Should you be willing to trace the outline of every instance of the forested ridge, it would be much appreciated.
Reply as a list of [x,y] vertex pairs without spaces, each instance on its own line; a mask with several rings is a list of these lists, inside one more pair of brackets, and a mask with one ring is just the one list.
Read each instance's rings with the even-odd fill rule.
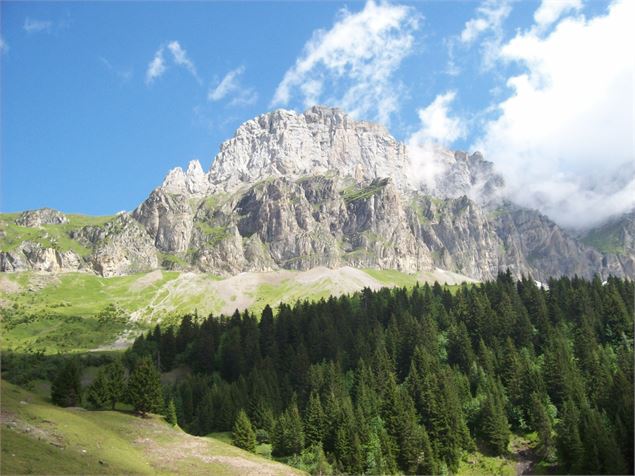
[[434,474],[457,471],[462,452],[478,449],[490,454],[506,454],[511,433],[537,432],[539,458],[557,462],[558,473],[614,474],[633,473],[633,297],[635,291],[633,281],[611,278],[607,281],[563,278],[550,280],[544,289],[528,278],[516,282],[508,272],[495,281],[461,287],[453,293],[437,284],[357,293],[321,301],[280,305],[275,315],[268,305],[259,317],[247,311],[228,317],[185,316],[177,328],[157,328],[137,339],[125,358],[132,369],[140,359],[147,366],[149,357],[163,371],[186,365],[193,374],[164,390],[165,402],[183,429],[197,435],[233,430],[235,444],[252,450],[255,441],[271,441],[274,457],[297,455],[327,462],[334,471],[356,474]]

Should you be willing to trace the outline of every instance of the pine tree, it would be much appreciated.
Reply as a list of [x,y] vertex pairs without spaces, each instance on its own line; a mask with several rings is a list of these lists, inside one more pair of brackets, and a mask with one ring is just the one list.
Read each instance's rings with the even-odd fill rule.
[[177,420],[176,407],[173,399],[171,398],[170,398],[166,407],[165,414],[166,420],[169,424],[173,426],[177,425]]
[[135,411],[144,417],[148,412],[157,412],[161,411],[163,400],[162,391],[159,372],[149,358],[143,358],[137,364],[130,376],[127,388],[128,397]]
[[99,369],[99,371],[94,381],[88,388],[86,393],[86,397],[89,403],[94,407],[98,409],[106,408],[110,402],[110,396],[108,393],[108,388],[105,375],[105,368]]
[[544,458],[548,457],[553,446],[552,428],[551,421],[545,409],[545,406],[542,400],[535,391],[531,396],[531,413],[530,411],[531,424],[533,428],[538,434],[538,439],[539,443],[538,450],[539,454]]
[[278,418],[274,427],[272,442],[272,456],[289,456],[295,454],[300,454],[304,446],[304,435],[302,422],[296,404],[292,403],[290,407]]
[[315,444],[322,444],[324,432],[324,412],[322,408],[319,396],[316,392],[312,392],[310,396],[306,411],[304,428],[306,443],[308,447]]
[[501,455],[506,454],[510,436],[509,424],[505,412],[501,392],[496,383],[492,382],[486,396],[481,414],[481,432],[486,443],[496,455]]
[[255,452],[256,440],[256,436],[250,421],[245,411],[241,409],[238,413],[233,429],[232,436],[232,443],[238,447],[251,452]]
[[65,407],[75,406],[79,405],[81,398],[81,394],[80,371],[79,364],[76,359],[69,359],[58,373],[52,384],[51,391],[51,400],[57,405]]
[[117,402],[122,401],[124,398],[126,389],[125,372],[122,360],[118,359],[105,367],[105,376],[106,392],[108,396],[108,402],[112,410],[114,410]]
[[557,440],[557,447],[559,460],[565,470],[576,473],[582,460],[584,454],[584,450],[580,436],[579,425],[580,417],[579,412],[571,399],[564,402],[562,417],[558,426],[557,431],[558,435]]

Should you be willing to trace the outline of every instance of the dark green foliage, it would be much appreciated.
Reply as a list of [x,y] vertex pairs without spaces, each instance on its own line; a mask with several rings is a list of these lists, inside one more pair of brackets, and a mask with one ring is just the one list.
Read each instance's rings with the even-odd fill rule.
[[[310,471],[355,474],[433,474],[446,471],[456,473],[463,454],[479,447],[493,454],[506,454],[511,429],[519,433],[535,431],[538,436],[538,456],[557,464],[560,472],[587,473],[633,473],[633,281],[610,278],[606,281],[563,278],[549,280],[549,288],[539,288],[529,276],[515,282],[510,272],[499,275],[496,281],[461,287],[454,294],[438,284],[404,289],[370,290],[311,303],[281,304],[276,312],[266,305],[259,321],[249,312],[204,319],[186,315],[177,330],[157,328],[137,340],[125,358],[130,368],[147,357],[165,370],[186,364],[193,373],[166,393],[166,402],[173,399],[179,425],[190,433],[201,435],[233,429],[241,408],[254,427],[258,442],[271,441],[273,455]],[[95,393],[95,401],[103,406],[102,391]]]
[[131,373],[128,381],[127,390],[127,396],[135,411],[143,416],[147,413],[152,412],[160,412],[163,406],[163,399],[159,373],[150,359],[144,358],[139,361]]
[[531,394],[531,404],[530,417],[532,428],[537,432],[538,436],[539,445],[537,449],[539,455],[543,458],[547,459],[551,453],[553,446],[552,425],[551,420],[547,412],[545,400],[542,398],[535,392]]
[[296,404],[293,403],[278,419],[274,427],[274,432],[272,440],[272,455],[277,456],[287,456],[300,453],[304,447],[304,434],[302,421]]
[[51,390],[51,399],[54,404],[65,407],[80,405],[81,395],[80,370],[79,364],[76,359],[69,359],[60,369],[52,383]]
[[256,440],[256,436],[250,421],[246,413],[242,409],[238,412],[232,433],[232,443],[236,446],[251,452],[255,452]]
[[174,426],[177,424],[177,420],[176,407],[173,399],[171,397],[168,401],[165,411],[165,414],[166,420],[170,425]]
[[122,401],[125,395],[126,386],[125,377],[125,370],[123,365],[120,360],[115,360],[114,362],[103,367],[99,371],[95,380],[89,387],[87,393],[87,399],[93,407],[101,409],[108,408],[114,410],[117,402]]
[[309,446],[317,444],[321,444],[324,436],[325,424],[325,417],[318,394],[314,392],[310,396],[309,402],[305,414],[305,423],[304,427],[305,431],[305,440],[307,445]]

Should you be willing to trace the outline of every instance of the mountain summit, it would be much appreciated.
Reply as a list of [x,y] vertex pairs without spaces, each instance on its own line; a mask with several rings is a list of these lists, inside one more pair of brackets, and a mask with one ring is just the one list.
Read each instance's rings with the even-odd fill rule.
[[487,279],[508,268],[516,275],[529,274],[541,280],[560,275],[635,276],[635,257],[630,246],[599,250],[583,243],[537,212],[519,207],[502,199],[503,180],[480,153],[453,152],[434,147],[401,144],[381,125],[355,120],[338,109],[316,106],[301,114],[283,109],[267,113],[242,124],[232,138],[223,143],[208,173],[194,160],[184,172],[180,167],[170,171],[161,185],[131,213],[123,213],[101,222],[69,219],[50,210],[26,212],[5,227],[14,234],[0,252],[0,270],[92,270],[104,275],[117,275],[157,268],[186,269],[230,275],[245,271],[351,266],[362,268],[392,268],[410,272],[441,268],[477,279]]

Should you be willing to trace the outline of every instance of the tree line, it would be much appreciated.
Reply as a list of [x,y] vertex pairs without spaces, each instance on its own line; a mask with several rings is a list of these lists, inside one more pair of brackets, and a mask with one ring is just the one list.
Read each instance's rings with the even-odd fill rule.
[[[183,365],[191,370],[191,375],[163,390],[162,408],[171,410],[181,428],[196,435],[233,430],[236,445],[252,450],[257,442],[271,442],[273,457],[302,457],[337,472],[360,474],[435,474],[457,470],[462,453],[478,448],[495,455],[506,455],[511,433],[537,432],[539,456],[548,461],[557,461],[559,472],[593,474],[633,473],[633,281],[615,278],[586,280],[566,277],[549,280],[547,288],[538,287],[530,277],[515,281],[508,271],[493,281],[477,285],[463,285],[454,293],[437,284],[373,291],[366,289],[358,293],[312,302],[280,305],[275,313],[267,305],[259,317],[249,312],[201,319],[193,315],[185,315],[178,327],[157,328],[137,339],[124,357],[127,368],[152,367],[167,371]],[[106,397],[99,405],[113,403]]]

